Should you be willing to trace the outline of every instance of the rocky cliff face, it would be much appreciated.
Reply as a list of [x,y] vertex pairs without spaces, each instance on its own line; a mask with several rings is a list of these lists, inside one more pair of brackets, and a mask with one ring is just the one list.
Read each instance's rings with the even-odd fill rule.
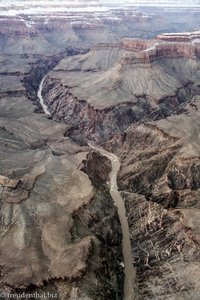
[[143,63],[147,62],[148,63],[153,61],[161,57],[165,58],[168,57],[174,58],[178,57],[182,57],[194,59],[200,55],[200,31],[193,34],[186,33],[188,34],[177,35],[173,34],[163,35],[157,36],[157,42],[140,40],[136,39],[123,39],[122,46],[126,49],[130,51],[138,52],[138,58],[140,58]]
[[[87,146],[88,139],[103,142],[102,146],[118,155],[122,164],[118,177],[118,181],[126,206],[131,235],[133,257],[137,276],[138,294],[143,299],[182,299],[198,299],[199,291],[199,232],[198,216],[199,180],[199,63],[199,33],[185,35],[165,34],[156,38],[157,33],[181,29],[195,29],[199,23],[199,13],[181,12],[177,21],[177,13],[168,13],[163,11],[146,13],[130,8],[101,8],[97,2],[94,10],[85,10],[80,5],[77,10],[59,11],[63,8],[52,7],[57,11],[40,14],[19,13],[20,7],[15,8],[16,14],[12,17],[6,16],[6,9],[1,13],[0,26],[0,214],[1,242],[0,273],[0,295],[7,299],[9,293],[55,293],[58,299],[123,299],[123,285],[124,281],[122,247],[122,235],[118,215],[108,189],[108,177],[111,167],[107,159]],[[37,92],[42,76],[46,76],[42,93],[51,113],[50,118],[44,115],[38,101]]]
[[192,42],[162,42],[146,41],[131,39],[125,39],[121,43],[112,45],[102,44],[93,48],[89,53],[68,58],[63,59],[47,77],[44,84],[43,95],[51,112],[53,119],[58,120],[62,120],[73,125],[77,135],[77,130],[84,130],[85,137],[96,140],[96,141],[109,139],[116,132],[120,132],[134,122],[145,120],[159,119],[170,115],[175,112],[180,113],[184,110],[188,102],[192,101],[193,97],[199,93],[199,57],[198,46]]
[[[34,106],[25,95],[34,98],[35,91],[30,91],[30,79],[33,74],[37,75],[34,82],[36,90],[38,83],[38,78],[55,62],[43,57],[43,65],[41,63],[42,58],[32,56],[20,57],[4,57],[2,54],[0,79],[2,84],[0,90],[0,171],[0,224],[1,236],[0,247],[1,251],[0,262],[1,275],[0,280],[0,294],[3,299],[9,299],[10,294],[55,294],[57,299],[71,299],[75,297],[79,299],[122,299],[124,275],[120,264],[123,259],[121,244],[122,237],[118,215],[109,192],[107,184],[110,167],[109,163],[105,158],[94,152],[90,153],[88,147],[81,147],[64,135],[72,125],[54,123],[44,115],[34,113]],[[90,171],[95,169],[100,177]],[[102,177],[101,170],[105,171]]]
[[2,52],[13,54],[27,54],[52,55],[63,50],[68,46],[72,46],[80,48],[87,48],[99,42],[110,42],[108,43],[118,42],[120,38],[129,37],[153,38],[158,34],[165,32],[172,32],[194,30],[199,28],[199,13],[189,9],[185,11],[166,11],[165,9],[158,11],[151,10],[144,11],[132,6],[118,6],[104,7],[98,2],[90,1],[82,2],[78,1],[74,2],[70,1],[64,2],[60,5],[49,1],[47,9],[42,1],[30,2],[26,2],[25,7],[21,3],[13,2],[13,5],[6,2],[1,3],[0,10],[0,48]]
[[131,230],[132,248],[138,280],[138,289],[144,299],[165,299],[167,294],[169,299],[197,299],[199,292],[197,274],[199,267],[199,245],[198,238],[199,225],[198,221],[199,207],[198,203],[199,191],[199,140],[195,134],[199,129],[199,96],[193,100],[192,105],[188,105],[186,113],[164,119],[160,121],[131,126],[126,132],[114,137],[110,142],[106,143],[106,148],[120,156],[122,164],[118,178],[118,182],[127,207],[127,214]]
[[[160,41],[139,41],[126,39],[119,45],[99,47],[94,48],[91,52],[77,57],[62,60],[46,79],[44,87],[44,96],[54,118],[64,120],[74,126],[68,133],[75,141],[80,140],[80,136],[98,141],[110,140],[103,144],[106,149],[118,155],[122,163],[118,178],[118,183],[126,204],[129,223],[131,229],[132,249],[136,271],[139,295],[144,299],[165,299],[167,294],[169,299],[185,299],[198,297],[199,287],[196,274],[199,267],[198,222],[193,220],[198,216],[199,179],[199,142],[195,137],[199,129],[199,64],[198,41],[193,40],[185,42],[178,40],[172,42]],[[117,63],[109,59],[111,53],[115,53]],[[151,59],[144,59],[143,54],[148,56],[152,52]]]

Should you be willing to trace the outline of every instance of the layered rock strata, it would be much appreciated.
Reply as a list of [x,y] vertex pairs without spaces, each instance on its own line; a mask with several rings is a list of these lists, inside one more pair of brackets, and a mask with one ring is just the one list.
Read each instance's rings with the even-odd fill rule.
[[[118,184],[127,207],[127,214],[131,231],[132,251],[137,278],[138,292],[142,299],[166,299],[166,293],[169,299],[181,299],[198,298],[199,290],[199,279],[197,275],[199,267],[198,218],[199,174],[199,142],[197,133],[199,129],[199,63],[198,40],[195,32],[195,38],[185,42],[179,40],[167,42],[158,37],[157,41],[125,40],[120,44],[95,46],[91,52],[77,57],[62,60],[50,74],[45,81],[43,94],[54,118],[73,124],[74,128],[66,133],[78,142],[81,136],[99,141],[106,141],[103,145],[108,151],[113,152],[121,159],[121,168],[118,178]],[[152,52],[152,60],[147,56]],[[148,59],[143,57],[145,52]]]
[[[196,94],[199,94],[199,47],[198,40],[194,43],[197,33],[194,40],[183,43],[178,40],[174,42],[152,41],[147,41],[132,39],[124,39],[121,43],[108,45],[109,44],[101,44],[96,46],[88,53],[70,58],[64,58],[48,75],[44,83],[43,96],[48,106],[54,120],[62,120],[73,125],[74,127],[76,139],[78,134],[77,130],[84,130],[84,134],[87,138],[96,140],[96,141],[109,139],[113,133],[122,131],[134,122],[145,120],[160,119],[168,116],[174,113],[181,113]],[[72,130],[69,135],[72,136]]]
[[200,267],[199,258],[199,206],[198,202],[200,185],[199,176],[199,140],[196,134],[199,130],[199,102],[200,98],[198,95],[187,108],[187,112],[179,115],[169,117],[160,121],[131,126],[125,133],[117,135],[105,145],[108,151],[114,151],[121,159],[121,168],[118,178],[118,183],[126,204],[129,223],[131,229],[132,249],[138,281],[138,289],[143,299],[165,299],[167,294],[168,299],[198,299],[199,289],[199,280],[198,271]]
[[[3,299],[9,299],[14,294],[22,295],[24,292],[27,296],[36,293],[40,296],[44,293],[55,294],[57,299],[71,299],[75,296],[79,299],[107,299],[123,299],[123,270],[120,264],[123,259],[121,243],[122,237],[118,215],[106,183],[110,168],[109,162],[97,153],[89,154],[89,147],[81,147],[64,135],[72,125],[54,123],[44,115],[34,113],[34,106],[25,95],[27,90],[23,84],[25,77],[30,75],[31,69],[36,70],[38,63],[38,57],[15,57],[19,62],[12,63],[13,58],[4,57],[4,62],[2,57],[1,63],[7,71],[11,70],[12,75],[5,74],[4,69],[0,76],[3,83],[0,89],[0,214],[0,230],[1,234],[0,249],[0,267],[1,271],[0,280],[0,294]],[[96,175],[87,170],[87,160],[100,175],[103,166],[107,173],[102,177],[100,176],[97,187]],[[18,74],[20,70],[20,79]]]
[[[103,145],[110,151],[116,151],[122,163],[118,181],[126,204],[129,223],[131,230],[132,250],[137,276],[139,295],[144,299],[179,299],[198,298],[199,293],[198,276],[199,262],[198,249],[199,145],[198,141],[199,121],[198,111],[199,77],[199,43],[197,33],[174,38],[174,34],[155,37],[160,32],[199,28],[199,12],[180,12],[178,19],[177,12],[144,13],[131,8],[121,8],[99,9],[97,13],[81,9],[55,13],[19,14],[20,8],[15,6],[16,14],[12,17],[6,16],[6,10],[1,11],[0,28],[0,86],[0,200],[1,220],[0,293],[7,300],[10,293],[48,292],[57,294],[58,299],[123,299],[123,260],[121,248],[122,237],[117,212],[109,193],[107,184],[110,165],[109,160],[86,147],[88,138],[99,142],[111,140]],[[42,114],[32,113],[36,109],[29,100],[33,101],[41,112],[36,94],[41,78],[53,68],[44,82],[43,95],[54,120],[49,119]],[[153,41],[137,39],[132,37],[154,37]]]

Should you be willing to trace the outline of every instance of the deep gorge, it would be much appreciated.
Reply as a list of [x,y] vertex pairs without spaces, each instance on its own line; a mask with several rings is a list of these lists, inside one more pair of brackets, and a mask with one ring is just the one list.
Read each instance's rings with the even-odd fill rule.
[[[134,274],[131,280],[135,299],[199,299],[199,190],[200,186],[199,147],[199,103],[200,97],[199,74],[199,13],[189,9],[185,12],[169,12],[165,10],[140,11],[122,7],[101,11],[99,17],[92,13],[78,12],[74,15],[66,12],[52,15],[27,16],[24,20],[21,16],[1,17],[0,42],[1,57],[0,64],[0,220],[1,235],[0,248],[0,293],[4,299],[10,299],[9,295],[15,293],[55,293],[58,299],[132,300],[134,295],[124,296],[125,277],[123,251],[123,232],[114,197],[118,197],[127,217],[130,235],[130,269]],[[42,78],[46,78],[40,92],[51,115],[45,115],[38,99],[38,91]],[[115,179],[117,173],[114,192],[110,190],[110,176]],[[114,157],[119,159],[120,168],[114,172]],[[89,142],[95,143],[97,148],[90,147]]]

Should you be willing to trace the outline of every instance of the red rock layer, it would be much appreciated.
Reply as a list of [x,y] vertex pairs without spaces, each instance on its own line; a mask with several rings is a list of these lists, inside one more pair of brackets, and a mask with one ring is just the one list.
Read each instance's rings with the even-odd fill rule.
[[159,57],[169,57],[173,58],[180,57],[184,57],[194,59],[200,55],[200,32],[193,33],[189,33],[166,35],[160,35],[157,37],[157,41],[151,41],[139,39],[124,38],[121,45],[123,49],[125,49],[131,52],[130,56],[125,58],[127,64],[136,61],[143,63],[149,63],[153,61]]

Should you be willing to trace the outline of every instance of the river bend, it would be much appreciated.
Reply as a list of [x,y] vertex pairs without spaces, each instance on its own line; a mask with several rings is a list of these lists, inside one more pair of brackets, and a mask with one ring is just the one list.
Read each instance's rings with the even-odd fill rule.
[[[133,261],[131,251],[131,245],[130,238],[129,229],[124,202],[118,189],[117,180],[117,174],[120,167],[120,163],[118,157],[113,154],[102,149],[89,143],[88,144],[90,147],[99,152],[110,160],[112,165],[112,169],[110,173],[110,193],[118,210],[118,213],[121,225],[123,237],[123,246],[124,268],[125,277],[124,290],[124,300],[134,300],[135,298],[134,286],[135,276],[135,271],[133,265]],[[45,76],[40,83],[37,95],[45,114],[49,115],[51,114],[47,106],[44,102],[42,95],[42,90]]]

